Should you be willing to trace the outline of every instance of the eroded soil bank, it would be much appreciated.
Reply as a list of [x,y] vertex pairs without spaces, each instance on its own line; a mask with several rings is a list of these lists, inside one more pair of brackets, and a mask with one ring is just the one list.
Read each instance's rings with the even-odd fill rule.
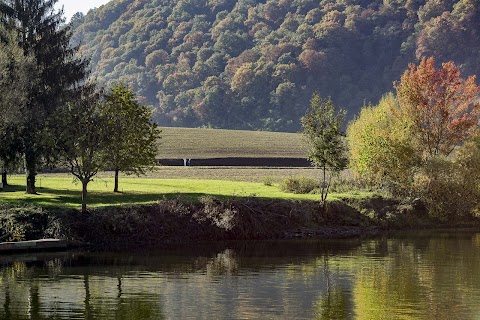
[[136,248],[167,247],[172,244],[195,243],[202,241],[280,239],[317,237],[326,238],[354,237],[374,234],[390,230],[450,228],[459,227],[480,228],[480,220],[473,219],[459,223],[443,222],[431,219],[423,206],[416,201],[406,202],[378,197],[363,199],[347,199],[329,202],[324,208],[318,202],[306,201],[268,200],[253,198],[245,198],[233,200],[221,200],[210,197],[203,197],[197,204],[179,200],[166,200],[156,204],[97,208],[84,215],[76,209],[54,208],[45,208],[29,205],[0,205],[0,241],[33,240],[43,238],[57,238],[85,244],[93,250],[126,250]]

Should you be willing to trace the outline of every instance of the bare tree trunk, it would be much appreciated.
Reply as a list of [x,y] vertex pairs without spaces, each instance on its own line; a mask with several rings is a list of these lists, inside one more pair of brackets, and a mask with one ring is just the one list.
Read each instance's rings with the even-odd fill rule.
[[82,213],[86,213],[87,211],[87,185],[89,181],[87,180],[82,180]]
[[7,176],[7,169],[4,167],[2,171],[2,183],[4,187],[8,185]]
[[115,170],[114,187],[114,192],[119,192],[118,189],[119,181],[118,183],[119,177],[119,170],[117,167]]

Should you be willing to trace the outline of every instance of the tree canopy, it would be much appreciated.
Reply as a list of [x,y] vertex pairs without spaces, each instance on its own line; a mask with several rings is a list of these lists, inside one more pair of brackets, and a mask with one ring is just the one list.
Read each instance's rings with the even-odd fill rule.
[[343,106],[351,117],[359,112],[363,101],[378,101],[383,94],[391,90],[393,81],[398,80],[410,62],[419,61],[422,56],[434,55],[439,63],[453,60],[465,75],[480,73],[480,60],[477,53],[480,49],[480,7],[477,0],[420,0],[416,1],[270,0],[260,1],[238,0],[200,1],[188,0],[171,1],[151,0],[114,0],[82,17],[77,16],[71,24],[75,26],[74,41],[81,44],[81,52],[92,59],[92,72],[102,85],[109,87],[115,82],[121,81],[133,88],[142,103],[155,106],[156,112],[155,118],[162,126],[207,126],[217,128],[298,131],[301,126],[299,120],[306,110],[312,93],[317,89],[322,96],[330,96],[334,104]]
[[[308,143],[308,158],[315,167],[319,167],[323,172],[323,176],[321,188],[321,201],[325,203],[333,174],[337,174],[342,170],[346,168],[348,160],[347,159],[345,144],[341,136],[341,128],[345,119],[346,114],[344,110],[335,110],[333,103],[330,99],[323,99],[318,93],[314,93],[310,103],[310,107],[305,115],[301,120],[303,129],[303,133]],[[327,179],[327,171],[330,175]]]
[[154,165],[158,150],[157,141],[160,137],[160,132],[156,124],[151,122],[152,109],[140,104],[137,100],[134,92],[121,83],[113,86],[113,88],[107,93],[105,102],[102,106],[102,113],[106,120],[105,125],[111,140],[109,152],[105,154],[104,162],[106,167],[115,171],[115,181],[114,192],[118,192],[118,175],[119,171],[129,174],[144,174],[146,170]]
[[56,114],[57,129],[55,138],[56,144],[59,148],[59,154],[64,161],[70,172],[82,185],[82,212],[87,212],[87,190],[88,184],[99,171],[105,168],[104,156],[111,147],[112,138],[108,129],[107,119],[102,113],[102,94],[96,90],[96,86],[93,82],[81,87],[78,93],[77,99],[68,103],[66,107]]
[[25,89],[26,101],[25,106],[10,106],[10,110],[19,110],[17,119],[21,129],[19,133],[22,143],[22,152],[25,157],[25,169],[27,173],[27,193],[36,193],[35,180],[37,172],[51,155],[56,155],[51,151],[52,145],[48,143],[53,140],[50,135],[55,124],[51,120],[58,109],[75,96],[75,85],[81,82],[86,76],[86,62],[74,56],[78,50],[70,44],[71,33],[69,27],[64,25],[61,11],[57,12],[54,7],[57,0],[5,0],[0,2],[1,26],[13,36],[2,39],[8,42],[18,44],[24,56],[31,56],[34,63],[28,79],[37,85],[30,85]]
[[476,85],[476,76],[471,76],[466,79],[461,77],[459,68],[452,62],[443,63],[441,68],[435,70],[434,57],[426,59],[424,57],[418,66],[411,64],[400,80],[396,85],[397,94],[399,101],[401,113],[411,121],[413,135],[425,158],[441,154],[448,156],[454,149],[458,145],[473,135],[477,129],[480,116],[480,105],[478,101],[480,91],[480,87]]

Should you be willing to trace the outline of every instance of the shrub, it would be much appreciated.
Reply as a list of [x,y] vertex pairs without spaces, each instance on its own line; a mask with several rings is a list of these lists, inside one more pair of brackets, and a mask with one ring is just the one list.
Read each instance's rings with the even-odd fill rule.
[[333,192],[351,192],[363,190],[365,191],[369,191],[378,190],[370,183],[365,179],[359,176],[354,174],[350,170],[346,170],[332,180],[330,190]]
[[280,187],[281,191],[293,193],[298,194],[307,194],[315,190],[319,185],[317,181],[311,178],[305,177],[304,176],[296,177],[291,176],[286,178],[281,182]]
[[449,220],[457,220],[471,217],[479,210],[480,188],[480,142],[468,142],[458,150],[453,160],[438,157],[430,159],[415,177],[413,188],[418,195],[423,199],[431,217],[434,217],[444,221]]
[[265,176],[263,179],[263,184],[266,186],[271,186],[275,183],[275,179],[273,177],[269,176]]

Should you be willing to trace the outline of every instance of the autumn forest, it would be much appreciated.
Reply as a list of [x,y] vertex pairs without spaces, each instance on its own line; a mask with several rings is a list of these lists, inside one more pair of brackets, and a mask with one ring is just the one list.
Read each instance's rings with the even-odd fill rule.
[[434,56],[438,64],[449,61],[456,63],[464,76],[480,73],[479,45],[480,7],[477,0],[373,0],[272,0],[264,1],[242,0],[178,0],[174,1],[146,0],[114,0],[84,16],[80,13],[73,16],[74,42],[82,44],[81,53],[90,58],[93,74],[102,85],[110,85],[114,82],[121,81],[133,87],[143,103],[153,105],[156,110],[156,120],[160,125],[284,131],[299,131],[300,119],[306,110],[313,92],[318,90],[323,97],[331,97],[334,104],[348,110],[347,119],[352,119],[365,103],[377,103],[384,94],[393,90],[393,82],[398,80],[409,63],[419,63],[422,56]]

